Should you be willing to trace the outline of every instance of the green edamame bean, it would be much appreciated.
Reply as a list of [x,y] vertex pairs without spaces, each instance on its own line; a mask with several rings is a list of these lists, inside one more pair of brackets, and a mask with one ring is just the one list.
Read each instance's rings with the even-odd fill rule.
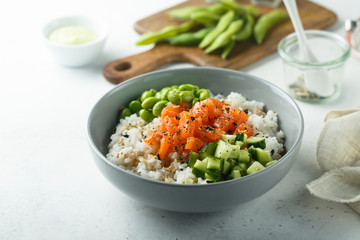
[[190,84],[183,84],[179,86],[179,90],[182,91],[191,91],[195,92],[196,91],[196,87],[194,85]]
[[193,98],[194,100],[194,95],[193,91],[186,90],[188,91],[183,91],[181,92],[183,101],[188,102],[192,102]]
[[287,19],[288,15],[286,11],[280,9],[276,9],[260,17],[254,27],[254,37],[257,43],[260,44],[262,43],[269,30],[277,24]]
[[210,45],[216,37],[222,33],[230,24],[234,18],[235,16],[235,12],[231,10],[230,10],[221,17],[216,26],[213,30],[206,35],[204,39],[200,42],[199,47],[200,48],[204,48]]
[[155,104],[155,103],[159,101],[159,99],[155,97],[150,97],[146,99],[142,102],[142,105],[141,103],[142,108],[147,109],[151,109]]
[[172,85],[171,88],[174,89],[179,89],[179,86],[177,85]]
[[169,101],[162,100],[160,101],[159,101],[153,106],[152,113],[155,116],[160,116],[163,109],[164,108],[165,108],[168,102]]
[[168,90],[172,90],[172,87],[165,87],[161,89],[160,92],[162,92]]
[[120,115],[120,119],[125,119],[125,117],[128,117],[132,115],[132,113],[130,109],[129,108],[125,108],[121,111]]
[[210,93],[209,91],[205,89],[198,90],[200,91],[199,97],[200,101],[202,101],[208,98],[210,98]]
[[235,35],[235,39],[238,41],[242,41],[247,40],[251,36],[253,32],[254,20],[253,16],[250,14],[246,14],[245,18],[246,22],[244,27]]
[[233,35],[240,30],[243,25],[243,20],[239,19],[240,20],[233,21],[226,30],[217,37],[215,39],[212,43],[205,51],[207,54],[221,47],[223,47],[230,43]]
[[178,89],[174,89],[170,91],[169,91],[167,95],[168,100],[172,103],[175,104],[180,104],[182,102],[182,98],[181,93]]
[[146,99],[150,97],[152,97],[156,94],[152,91],[148,90],[149,91],[146,91],[141,94],[141,98],[140,99],[142,103],[145,99]]
[[167,101],[168,100],[167,96],[168,92],[172,90],[171,88],[169,89],[161,90],[160,93],[160,100],[166,100]]
[[130,101],[129,108],[131,111],[132,112],[134,113],[140,111],[142,108],[140,101],[136,100],[133,100],[131,103]]
[[160,100],[161,98],[161,92],[157,92],[155,95],[156,98]]
[[152,112],[146,109],[142,109],[139,111],[139,115],[144,121],[151,122],[153,120],[155,116],[152,113]]
[[192,101],[192,105],[195,105],[198,101],[199,103],[199,98],[194,98]]

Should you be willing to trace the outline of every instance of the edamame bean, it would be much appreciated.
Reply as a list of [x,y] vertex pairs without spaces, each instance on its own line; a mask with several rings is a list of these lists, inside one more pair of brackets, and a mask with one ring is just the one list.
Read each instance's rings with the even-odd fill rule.
[[120,119],[125,119],[125,117],[128,117],[132,115],[132,113],[130,109],[129,108],[125,108],[121,111],[120,115]]
[[142,103],[145,99],[146,99],[150,97],[152,97],[156,94],[152,91],[148,90],[149,91],[146,91],[141,94],[141,98],[140,99]]
[[161,92],[157,92],[155,95],[156,98],[160,100],[161,98]]
[[193,91],[186,90],[188,91],[183,91],[181,92],[183,101],[188,102],[193,102],[191,101],[195,98],[194,97]]
[[172,103],[175,104],[180,104],[182,102],[182,98],[181,93],[178,89],[174,89],[170,91],[169,91],[167,95],[168,100]]
[[155,104],[155,103],[159,101],[159,99],[155,97],[148,97],[150,98],[146,98],[142,103],[141,106],[145,109],[151,109]]
[[192,92],[196,91],[196,87],[194,85],[190,84],[183,84],[179,86],[179,90],[182,91],[194,91]]
[[145,121],[150,122],[154,119],[154,116],[151,111],[150,111],[146,109],[141,109],[139,112],[139,116]]
[[179,89],[179,86],[177,85],[172,85],[171,88],[174,89]]
[[192,105],[195,105],[198,101],[199,103],[199,98],[194,98],[192,101]]
[[201,89],[200,91],[199,89],[200,93],[199,97],[200,101],[202,101],[208,98],[210,98],[210,93],[209,91],[205,89]]
[[167,95],[170,90],[171,92],[171,89],[167,89],[165,90],[160,92],[160,100],[166,100],[167,101],[168,100]]
[[131,103],[130,101],[129,108],[131,111],[132,112],[134,113],[140,111],[142,108],[140,101],[136,100],[133,100]]
[[277,24],[283,21],[288,18],[288,15],[286,11],[280,9],[276,9],[260,17],[256,24],[255,23],[254,32],[254,37],[257,43],[260,44],[262,43],[265,37],[269,30]]
[[169,101],[162,100],[160,101],[158,101],[153,107],[152,112],[154,116],[160,116],[163,109],[164,108],[165,108],[168,102]]

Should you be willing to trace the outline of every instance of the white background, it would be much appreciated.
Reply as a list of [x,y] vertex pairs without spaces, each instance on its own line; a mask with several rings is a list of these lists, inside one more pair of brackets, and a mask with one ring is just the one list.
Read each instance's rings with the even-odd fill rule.
[[[0,239],[212,239],[359,239],[360,233],[359,223],[360,217],[347,206],[315,199],[305,190],[305,184],[322,175],[315,160],[316,143],[326,113],[332,110],[358,107],[360,103],[360,62],[352,56],[347,63],[342,94],[335,102],[319,104],[298,103],[303,113],[306,125],[302,147],[296,163],[287,176],[272,190],[258,199],[227,211],[204,214],[183,214],[168,212],[144,206],[127,197],[112,186],[96,168],[90,155],[86,139],[86,123],[89,112],[97,100],[114,86],[103,78],[102,69],[108,62],[147,50],[151,46],[135,47],[138,36],[133,29],[133,25],[137,20],[181,2],[177,0],[160,0],[152,1],[140,0],[124,1],[108,0],[102,1],[74,0],[50,1],[43,0],[23,1],[3,1],[0,5],[0,195]],[[110,34],[102,56],[96,63],[84,68],[64,68],[56,63],[41,38],[41,28],[49,19],[59,16],[78,13],[103,17],[109,21]],[[283,88],[281,61],[278,54],[274,54],[241,70],[265,79]],[[317,0],[338,15],[338,22],[327,30],[344,35],[344,19],[360,17],[360,2],[353,0]],[[171,64],[161,69],[193,66],[189,64]]]

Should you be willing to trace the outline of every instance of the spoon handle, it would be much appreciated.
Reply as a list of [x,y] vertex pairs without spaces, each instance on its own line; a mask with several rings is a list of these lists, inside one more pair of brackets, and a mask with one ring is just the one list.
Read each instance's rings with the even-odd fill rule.
[[296,2],[296,0],[283,0],[283,1],[288,12],[297,36],[302,57],[305,61],[316,62],[317,60],[313,53],[310,50],[308,46],[307,39],[299,16],[297,7]]

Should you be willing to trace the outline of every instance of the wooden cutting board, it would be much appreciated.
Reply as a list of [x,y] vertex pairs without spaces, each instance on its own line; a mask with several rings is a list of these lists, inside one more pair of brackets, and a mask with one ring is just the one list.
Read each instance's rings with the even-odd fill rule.
[[[226,60],[221,59],[219,55],[219,51],[208,55],[202,50],[194,46],[189,47],[181,46],[174,46],[164,43],[156,45],[148,51],[114,61],[105,66],[103,73],[106,79],[115,84],[119,83],[133,77],[153,70],[165,64],[176,62],[188,62],[200,66],[209,66],[226,68],[238,70],[258,60],[267,56],[276,51],[279,41],[284,37],[294,31],[291,21],[289,19],[272,29],[265,39],[262,45],[258,45],[252,40],[237,43],[236,45]],[[306,0],[298,0],[297,3],[300,17],[305,29],[323,29],[335,23],[337,19],[335,13],[321,6]],[[140,34],[151,31],[158,31],[168,25],[178,25],[181,23],[173,19],[166,15],[166,11],[171,9],[193,5],[208,5],[204,0],[190,0],[137,21],[134,25],[134,30]],[[258,6],[259,11],[264,14],[272,10],[272,8]],[[249,0],[238,0],[242,4],[249,4]],[[279,8],[285,9],[283,3]]]

